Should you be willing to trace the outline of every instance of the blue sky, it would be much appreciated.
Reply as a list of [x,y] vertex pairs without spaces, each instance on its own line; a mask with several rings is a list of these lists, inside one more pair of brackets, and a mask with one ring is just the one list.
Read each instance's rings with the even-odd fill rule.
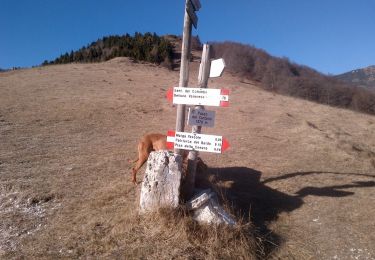
[[[253,45],[279,57],[287,57],[294,62],[309,66],[323,73],[336,74],[375,64],[375,0],[239,0],[235,1],[221,0],[201,0],[202,8],[197,14],[199,18],[198,27],[192,34],[199,35],[202,42],[230,40]],[[184,0],[135,1],[115,0],[100,1],[96,0],[0,0],[0,68],[8,68],[16,66],[27,67],[40,64],[46,59],[50,60],[67,51],[75,50],[106,35],[140,32],[155,32],[160,35],[167,34],[182,35]]]

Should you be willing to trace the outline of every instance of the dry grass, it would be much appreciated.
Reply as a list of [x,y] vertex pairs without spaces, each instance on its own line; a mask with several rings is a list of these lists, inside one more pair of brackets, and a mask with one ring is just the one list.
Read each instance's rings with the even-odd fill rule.
[[178,210],[163,210],[158,213],[140,217],[130,234],[140,243],[132,243],[132,249],[127,256],[136,258],[167,259],[226,259],[230,258],[243,259],[255,259],[257,247],[252,230],[249,225],[240,225],[234,228],[230,228],[223,226],[211,226],[199,225],[191,219],[191,217],[182,209]]
[[[136,144],[142,134],[149,132],[165,132],[174,128],[176,110],[165,99],[166,90],[178,83],[178,72],[148,64],[132,63],[125,59],[116,59],[102,64],[74,64],[5,72],[0,75],[0,258],[8,259],[105,258],[109,259],[138,258],[260,258],[329,259],[335,257],[342,259],[370,259],[374,257],[375,230],[373,225],[375,177],[375,118],[371,116],[278,95],[258,89],[252,82],[241,83],[238,78],[227,74],[219,79],[210,80],[209,86],[230,88],[230,108],[209,109],[217,111],[215,129],[204,129],[204,133],[221,134],[231,141],[231,149],[222,155],[200,154],[209,167],[207,175],[198,176],[200,185],[214,187],[237,217],[245,221],[236,229],[198,227],[182,211],[162,213],[158,215],[142,217],[137,214],[139,187],[132,186],[128,160],[136,157]],[[198,63],[192,62],[191,86],[195,86]]]

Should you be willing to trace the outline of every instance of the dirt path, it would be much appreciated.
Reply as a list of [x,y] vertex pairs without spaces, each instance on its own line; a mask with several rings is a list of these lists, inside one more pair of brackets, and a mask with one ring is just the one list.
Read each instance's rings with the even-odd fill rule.
[[[129,165],[127,160],[134,157],[137,140],[143,134],[149,132],[166,132],[175,126],[175,110],[165,99],[165,91],[178,83],[178,73],[148,64],[136,64],[124,59],[115,59],[105,63],[52,66],[0,73],[0,219],[0,257],[65,257],[94,256],[115,257],[140,255],[138,251],[147,247],[138,237],[133,237],[138,190],[130,182]],[[244,214],[249,214],[256,227],[267,237],[270,253],[281,258],[311,259],[375,259],[375,198],[375,117],[345,110],[328,107],[263,91],[230,75],[210,81],[209,88],[224,87],[231,89],[230,108],[217,108],[216,126],[212,129],[204,129],[205,133],[223,134],[231,143],[231,149],[222,155],[202,154],[203,158],[216,174],[216,182]],[[193,63],[192,79],[196,77],[197,64]]]

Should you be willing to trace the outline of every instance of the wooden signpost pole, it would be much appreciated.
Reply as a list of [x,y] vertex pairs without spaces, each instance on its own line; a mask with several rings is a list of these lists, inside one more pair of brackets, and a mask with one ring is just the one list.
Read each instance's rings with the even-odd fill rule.
[[[195,179],[197,163],[198,151],[190,151],[188,157],[188,161],[187,174],[185,182],[182,188],[184,196],[188,199],[193,195],[195,184]],[[208,44],[204,44],[203,47],[201,62],[199,71],[198,80],[198,84],[199,88],[207,88],[210,71],[211,64],[210,59],[210,47]],[[201,126],[192,126],[192,133],[201,133]],[[205,108],[202,106],[196,106],[195,109],[199,109],[203,110]]]
[[[184,27],[183,31],[182,48],[181,59],[180,72],[179,87],[187,87],[189,79],[189,66],[190,54],[191,44],[192,24],[192,20],[188,13],[187,9],[189,4],[190,4],[190,0],[186,0],[185,4]],[[177,106],[176,127],[176,131],[184,132],[185,124],[185,104],[178,104]],[[174,148],[174,153],[182,154],[182,150]]]

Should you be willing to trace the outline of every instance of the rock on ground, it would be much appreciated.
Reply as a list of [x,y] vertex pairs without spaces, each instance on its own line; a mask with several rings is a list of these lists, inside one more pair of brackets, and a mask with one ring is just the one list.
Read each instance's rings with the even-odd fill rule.
[[157,210],[159,208],[175,208],[179,206],[180,184],[182,173],[182,158],[180,155],[171,153],[168,151],[156,151],[150,153],[147,163],[146,173],[145,174],[141,189],[140,202],[140,211],[144,212]]
[[217,199],[217,195],[209,189],[200,192],[195,195],[186,205],[189,210],[193,210],[193,219],[200,223],[211,224],[220,224],[235,225],[236,223],[234,219],[220,206]]

